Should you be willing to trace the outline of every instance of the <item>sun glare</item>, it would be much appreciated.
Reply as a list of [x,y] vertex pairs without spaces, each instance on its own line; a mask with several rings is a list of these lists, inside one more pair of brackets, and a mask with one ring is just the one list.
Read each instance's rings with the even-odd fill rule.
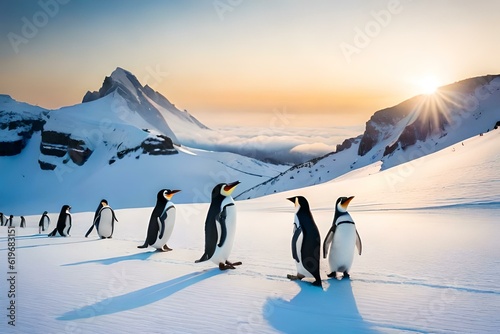
[[428,76],[426,77],[421,79],[419,83],[420,88],[422,92],[423,93],[428,95],[433,94],[435,93],[438,88],[439,84],[437,79],[433,76]]

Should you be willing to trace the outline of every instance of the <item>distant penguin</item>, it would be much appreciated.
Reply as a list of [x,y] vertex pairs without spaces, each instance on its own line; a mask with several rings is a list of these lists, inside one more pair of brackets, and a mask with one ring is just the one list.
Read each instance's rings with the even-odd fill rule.
[[294,203],[297,209],[294,220],[293,236],[291,244],[292,256],[296,263],[297,271],[297,275],[286,275],[290,280],[300,280],[307,276],[315,278],[313,285],[322,287],[320,272],[320,249],[321,241],[320,234],[312,215],[307,199],[302,196],[296,196],[287,199]]
[[11,227],[13,227],[13,215],[10,215],[6,222],[6,226]]
[[44,211],[41,217],[38,225],[39,227],[39,234],[41,234],[41,232],[48,228],[50,224],[50,219],[47,214],[49,213],[46,211]]
[[173,250],[166,245],[172,233],[174,227],[176,214],[176,210],[174,204],[171,202],[172,196],[181,190],[162,189],[157,194],[157,200],[149,221],[146,239],[143,245],[137,247],[140,248],[146,248],[149,246],[154,246],[157,250],[163,252],[170,251]]
[[20,221],[20,226],[21,228],[25,228],[26,227],[26,223],[25,218],[24,216],[20,216],[21,222]]
[[0,212],[0,226],[5,226],[5,218],[3,214],[3,213]]
[[362,252],[362,245],[360,237],[357,231],[353,220],[347,211],[347,207],[354,197],[350,197],[341,197],[337,199],[335,207],[335,212],[332,225],[325,238],[323,245],[323,257],[328,257],[331,272],[327,277],[336,278],[338,272],[343,273],[343,278],[350,278],[349,272],[353,263],[354,251],[356,245],[360,256]]
[[113,210],[108,204],[107,199],[102,199],[96,211],[93,222],[91,226],[85,235],[86,238],[92,231],[95,226],[99,237],[102,239],[111,238],[114,230],[114,222],[118,221]]
[[236,213],[235,204],[231,194],[240,182],[237,181],[232,183],[223,183],[219,184],[213,188],[211,196],[211,202],[205,222],[205,249],[204,253],[200,259],[195,261],[197,263],[210,260],[219,266],[219,270],[235,269],[235,266],[243,264],[239,262],[230,263],[228,259],[233,245],[236,226]]
[[65,237],[70,236],[70,230],[72,226],[72,220],[70,212],[71,207],[68,205],[64,205],[61,209],[55,229],[47,236],[51,237],[56,236],[61,236]]

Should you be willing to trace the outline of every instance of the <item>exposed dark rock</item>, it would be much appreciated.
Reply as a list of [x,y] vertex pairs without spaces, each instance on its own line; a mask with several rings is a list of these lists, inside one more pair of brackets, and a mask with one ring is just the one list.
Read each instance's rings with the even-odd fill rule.
[[50,131],[42,131],[42,140],[40,146],[40,152],[45,155],[61,158],[68,154],[69,157],[76,165],[81,166],[88,160],[93,151],[88,146],[84,140],[71,138],[70,134],[53,131],[49,130]]
[[13,156],[19,154],[24,148],[34,132],[41,130],[45,122],[42,113],[33,115],[34,114],[27,114],[12,112],[0,111],[0,129],[5,135],[5,139],[0,141],[0,156]]
[[164,155],[177,154],[178,152],[174,147],[172,141],[169,137],[162,135],[158,135],[155,137],[149,137],[141,143],[141,147],[144,153],[147,153],[151,155]]

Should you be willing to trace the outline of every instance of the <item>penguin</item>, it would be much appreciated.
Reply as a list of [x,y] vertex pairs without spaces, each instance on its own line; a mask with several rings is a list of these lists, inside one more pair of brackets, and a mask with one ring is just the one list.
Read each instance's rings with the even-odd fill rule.
[[86,238],[92,231],[95,226],[99,237],[102,239],[111,238],[114,230],[114,222],[118,221],[113,210],[109,205],[106,199],[102,199],[95,213],[93,222],[91,226],[85,235]]
[[236,181],[231,183],[222,183],[215,186],[212,191],[211,196],[211,201],[205,222],[205,247],[204,254],[194,263],[198,263],[210,260],[219,266],[219,270],[235,269],[235,266],[241,265],[241,262],[229,262],[228,258],[232,249],[235,234],[236,224],[236,213],[235,204],[231,195],[235,188],[240,182]]
[[0,226],[4,226],[5,222],[4,221],[5,219],[3,213],[0,212]]
[[13,215],[10,215],[6,222],[6,226],[11,227],[13,227]]
[[70,236],[70,230],[72,226],[72,218],[70,212],[71,207],[68,205],[63,205],[61,209],[55,229],[48,235],[50,237],[57,236],[57,235],[65,237]]
[[49,213],[46,211],[44,211],[40,219],[39,224],[39,233],[40,235],[43,230],[44,232],[46,228],[47,229],[50,224],[50,219],[47,214]]
[[293,234],[291,245],[292,256],[296,263],[297,271],[297,275],[286,275],[291,280],[301,280],[307,276],[312,276],[315,280],[312,285],[322,287],[320,272],[320,251],[321,241],[320,234],[311,212],[307,199],[302,196],[296,196],[287,199],[293,203],[297,209],[294,219]]
[[24,216],[20,216],[21,222],[20,221],[20,226],[21,228],[25,228],[26,227],[26,223],[25,218]]
[[361,240],[354,223],[353,219],[347,211],[347,207],[354,197],[350,197],[341,197],[337,199],[335,207],[335,212],[332,225],[324,240],[323,247],[323,257],[326,258],[328,254],[328,260],[331,272],[328,277],[333,278],[337,278],[337,271],[343,274],[342,278],[350,278],[349,272],[353,263],[354,251],[354,247],[357,247],[360,256],[362,252],[362,245]]
[[167,246],[167,243],[172,233],[174,226],[176,214],[176,210],[174,205],[171,201],[174,194],[180,192],[180,190],[161,189],[157,194],[157,202],[150,217],[146,239],[143,245],[137,247],[140,248],[146,248],[151,245],[161,252],[171,251],[172,249]]

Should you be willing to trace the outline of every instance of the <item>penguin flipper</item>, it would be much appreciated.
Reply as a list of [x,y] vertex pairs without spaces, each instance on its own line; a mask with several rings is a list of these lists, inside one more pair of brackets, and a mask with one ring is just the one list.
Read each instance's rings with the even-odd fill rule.
[[300,235],[302,233],[301,228],[296,228],[293,235],[291,244],[292,252],[292,256],[294,260],[298,263],[300,262],[297,250],[297,242]]
[[331,243],[332,243],[336,227],[334,224],[331,229],[328,232],[323,243],[323,258],[326,258],[328,254],[328,252],[330,248]]
[[216,224],[218,223],[217,228],[218,226],[218,232],[220,233],[218,237],[218,247],[222,247],[226,239],[227,235],[226,218],[227,218],[226,205],[216,219]]
[[165,229],[165,224],[164,222],[165,220],[161,218],[163,217],[158,217],[157,220],[159,228],[159,232],[158,239],[161,239],[163,236]]
[[92,231],[94,227],[94,225],[93,223],[87,232],[86,231],[85,238],[87,238]]
[[356,228],[356,246],[358,250],[359,254],[360,256],[362,252],[362,244],[361,239],[357,230]]

